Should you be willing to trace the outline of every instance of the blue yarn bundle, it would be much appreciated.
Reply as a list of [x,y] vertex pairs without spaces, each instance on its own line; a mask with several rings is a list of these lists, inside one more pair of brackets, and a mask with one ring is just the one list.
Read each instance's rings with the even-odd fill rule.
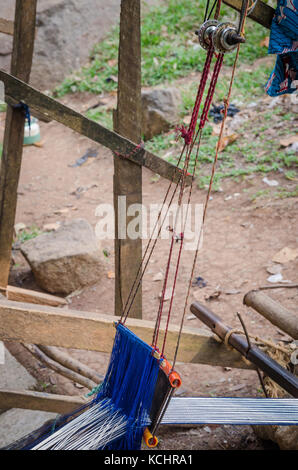
[[[153,348],[144,342],[122,324],[118,323],[116,327],[116,334],[108,368],[105,378],[98,390],[96,397],[90,402],[71,414],[60,417],[55,426],[49,426],[38,439],[23,449],[34,449],[40,445],[41,450],[51,449],[55,450],[91,448],[101,450],[140,450],[144,430],[150,423],[150,412],[159,369],[159,362],[153,355]],[[56,435],[60,435],[58,444]]]
[[122,324],[118,324],[109,366],[103,383],[95,400],[101,400],[104,398],[110,398],[116,408],[124,413],[128,420],[127,431],[125,437],[111,444],[111,449],[116,450],[124,449],[129,450],[140,449],[144,428],[150,424],[149,414],[155,389],[159,367],[159,361],[153,357],[153,348],[144,342]]

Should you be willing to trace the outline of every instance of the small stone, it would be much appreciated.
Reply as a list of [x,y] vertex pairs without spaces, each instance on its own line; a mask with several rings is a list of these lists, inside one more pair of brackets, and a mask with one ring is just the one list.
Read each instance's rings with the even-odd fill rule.
[[160,271],[159,273],[155,274],[153,278],[153,281],[162,281],[163,279],[163,275]]
[[203,429],[204,431],[208,433],[212,433],[211,429],[207,426],[206,425]]
[[266,271],[270,274],[277,274],[281,273],[281,272],[283,268],[284,267],[280,264],[273,264],[275,265],[271,265],[266,268]]
[[18,234],[18,233],[26,228],[26,225],[25,224],[20,222],[20,223],[15,224],[14,229],[17,236]]

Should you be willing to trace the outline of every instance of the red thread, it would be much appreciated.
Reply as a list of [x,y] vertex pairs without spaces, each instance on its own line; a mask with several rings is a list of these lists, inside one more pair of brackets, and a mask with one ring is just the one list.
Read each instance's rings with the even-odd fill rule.
[[198,118],[199,111],[208,76],[210,69],[212,59],[214,52],[213,46],[210,46],[206,59],[203,70],[195,102],[192,114],[190,124],[187,130],[183,125],[178,130],[181,136],[184,140],[186,145],[190,145],[192,143],[193,135],[194,134]]
[[114,151],[114,154],[120,157],[126,158],[130,158],[133,154],[137,153],[142,147],[143,150],[144,146],[144,142],[142,141],[128,154],[122,154],[116,151]]

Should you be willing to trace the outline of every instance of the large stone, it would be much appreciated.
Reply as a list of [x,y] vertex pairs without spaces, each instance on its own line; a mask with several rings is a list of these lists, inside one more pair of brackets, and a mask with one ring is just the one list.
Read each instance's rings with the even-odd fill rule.
[[281,450],[298,450],[298,426],[270,426],[253,426],[253,428],[258,437],[262,439],[274,442],[278,445]]
[[168,88],[164,89],[155,89],[151,91],[147,90],[142,91],[142,132],[145,140],[151,139],[153,137],[169,130],[174,124],[178,122],[179,112],[179,108],[181,101],[181,96],[179,91],[175,88]]
[[95,283],[99,281],[103,272],[103,266],[99,243],[91,226],[85,219],[76,219],[75,220],[66,222],[57,230],[52,232],[42,234],[22,244],[21,249],[31,268],[37,283],[42,289],[51,293],[69,294],[78,289]]

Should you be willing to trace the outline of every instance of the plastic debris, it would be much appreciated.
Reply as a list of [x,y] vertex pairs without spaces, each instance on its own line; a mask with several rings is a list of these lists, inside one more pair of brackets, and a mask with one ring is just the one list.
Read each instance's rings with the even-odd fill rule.
[[277,273],[277,274],[272,275],[267,278],[267,281],[271,283],[277,283],[282,281],[283,277],[281,273]]
[[68,165],[71,167],[76,167],[81,166],[90,158],[94,158],[97,156],[98,152],[97,150],[91,148],[89,149],[88,149],[84,155],[78,159],[76,161],[74,164]]
[[278,186],[279,184],[279,182],[275,180],[270,180],[266,177],[264,177],[262,181],[268,185],[272,187],[274,186]]
[[[217,106],[213,104],[212,103],[212,107],[209,113],[209,115],[211,118],[212,116],[215,123],[221,122],[223,120],[223,116],[224,106],[223,104]],[[228,106],[227,116],[232,117],[240,111],[235,105],[231,104],[230,104],[229,108]]]
[[192,284],[194,286],[202,288],[207,286],[207,282],[201,277],[200,276],[196,277]]

